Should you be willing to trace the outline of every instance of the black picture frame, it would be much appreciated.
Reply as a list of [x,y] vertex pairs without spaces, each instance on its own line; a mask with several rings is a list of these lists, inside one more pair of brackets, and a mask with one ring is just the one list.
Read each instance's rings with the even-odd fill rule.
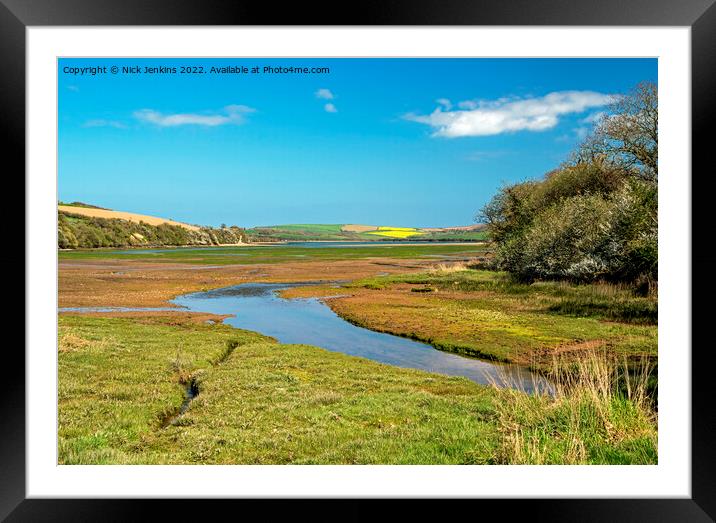
[[[692,345],[691,349],[692,365],[692,470],[691,499],[548,499],[456,500],[426,503],[430,500],[399,501],[403,519],[417,513],[427,517],[432,512],[443,515],[461,508],[468,510],[491,508],[504,515],[528,517],[552,521],[713,521],[716,517],[716,480],[715,465],[716,417],[713,409],[709,361],[711,344],[706,336],[711,312],[707,298],[716,291],[713,275],[716,259],[703,239],[710,237],[712,217],[714,178],[707,129],[714,120],[716,81],[716,7],[713,0],[605,0],[597,3],[589,0],[436,1],[432,0],[366,1],[350,6],[320,2],[272,4],[207,0],[0,0],[0,101],[6,166],[9,159],[16,168],[7,168],[7,178],[25,171],[25,33],[27,26],[205,25],[490,25],[515,26],[539,25],[558,26],[687,26],[691,28],[692,134],[692,173],[702,173],[692,177],[692,281],[699,283],[692,287]],[[340,507],[330,507],[336,501],[322,501],[320,509],[308,500],[285,501],[267,500],[153,500],[25,499],[25,391],[25,359],[14,343],[5,346],[7,367],[3,375],[4,394],[0,395],[0,418],[4,430],[0,450],[0,518],[9,521],[122,521],[147,519],[153,510],[161,510],[162,519],[204,517],[220,506],[233,510],[260,510],[264,518],[277,509],[309,514],[315,519],[329,519],[357,517],[370,518],[385,512],[384,501],[344,501]]]

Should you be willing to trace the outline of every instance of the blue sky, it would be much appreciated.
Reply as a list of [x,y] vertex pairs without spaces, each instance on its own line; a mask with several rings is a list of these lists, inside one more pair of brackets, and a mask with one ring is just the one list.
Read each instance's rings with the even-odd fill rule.
[[[59,200],[81,201],[109,208],[156,215],[197,224],[250,226],[291,223],[357,223],[404,226],[436,226],[467,225],[502,184],[540,177],[563,161],[603,110],[611,95],[623,93],[642,80],[657,81],[657,59],[71,59],[60,59],[58,68]],[[329,67],[328,74],[265,73],[211,74],[209,68],[231,66]],[[201,65],[206,74],[110,74],[112,65],[149,67]],[[71,74],[68,68],[107,66],[105,74]]]

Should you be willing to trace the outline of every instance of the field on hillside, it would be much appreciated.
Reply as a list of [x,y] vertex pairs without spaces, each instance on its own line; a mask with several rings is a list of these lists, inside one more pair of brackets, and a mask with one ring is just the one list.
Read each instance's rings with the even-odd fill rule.
[[376,230],[367,232],[366,234],[397,239],[403,239],[408,238],[419,239],[424,234],[417,229],[413,228],[385,227],[380,225]]
[[154,226],[165,224],[181,227],[193,231],[199,231],[200,227],[159,217],[127,212],[110,210],[89,206],[86,204],[81,206],[73,205],[58,205],[58,211],[67,213],[98,218],[115,219],[127,220],[136,223],[143,222]]
[[455,241],[483,241],[487,239],[487,234],[483,226],[477,225],[473,226],[450,228],[434,228],[424,229],[408,227],[380,226],[353,224],[292,224],[250,228],[246,230],[255,240],[278,241],[371,241],[404,240]]

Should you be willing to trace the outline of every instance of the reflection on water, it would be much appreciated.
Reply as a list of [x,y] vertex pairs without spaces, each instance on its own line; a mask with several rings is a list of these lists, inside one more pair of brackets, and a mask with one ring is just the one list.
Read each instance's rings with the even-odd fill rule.
[[380,333],[356,326],[342,319],[321,301],[313,298],[305,299],[282,299],[275,292],[281,289],[308,283],[278,284],[251,283],[215,290],[190,294],[178,297],[172,302],[191,311],[236,315],[223,321],[236,327],[269,335],[284,343],[315,345],[329,350],[366,358],[391,365],[424,370],[454,376],[463,376],[481,384],[495,383],[499,386],[508,386],[531,392],[535,390],[551,392],[551,385],[544,378],[521,366],[498,364],[440,351],[426,344],[384,333]]

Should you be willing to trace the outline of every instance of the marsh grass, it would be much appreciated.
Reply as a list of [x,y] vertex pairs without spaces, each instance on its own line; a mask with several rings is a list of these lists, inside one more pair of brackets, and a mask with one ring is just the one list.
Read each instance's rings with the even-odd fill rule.
[[658,304],[655,296],[641,296],[630,286],[605,283],[580,284],[555,281],[542,281],[529,284],[517,282],[504,273],[436,264],[432,269],[418,273],[391,275],[369,278],[345,284],[344,288],[351,289],[353,296],[330,302],[331,308],[343,318],[357,325],[379,331],[408,337],[431,344],[440,349],[500,361],[530,365],[535,369],[546,372],[551,370],[553,354],[564,354],[564,361],[588,348],[603,347],[615,354],[638,358],[645,354],[656,360],[658,344]]
[[649,324],[656,324],[658,320],[658,306],[656,293],[648,293],[643,297],[639,290],[633,286],[626,284],[603,282],[579,285],[565,282],[540,282],[532,285],[546,288],[559,300],[547,306],[550,312],[576,317],[597,317],[603,319],[630,323]]
[[[652,463],[656,462],[656,415],[639,374],[620,387],[610,362],[583,360],[566,368],[556,365],[566,378],[554,395],[528,395],[518,391],[479,386],[469,380],[394,367],[309,346],[279,344],[264,336],[224,325],[166,322],[159,317],[135,318],[108,318],[62,315],[59,319],[59,338],[82,348],[59,354],[58,461],[62,464],[276,464],[281,463],[334,464]],[[194,387],[193,398],[187,405],[187,387]]]
[[361,287],[378,290],[387,288],[397,283],[433,285],[442,290],[465,292],[490,292],[511,296],[522,296],[524,302],[541,311],[575,317],[582,317],[641,324],[656,324],[658,319],[658,305],[655,292],[642,296],[638,289],[631,285],[602,282],[583,284],[561,281],[538,281],[530,284],[516,281],[508,273],[473,269],[469,262],[446,263],[442,262],[421,273],[385,276],[366,279],[349,285],[355,287]]
[[600,463],[623,464],[657,464],[657,421],[656,400],[648,385],[655,368],[648,359],[643,359],[637,368],[603,351],[592,351],[566,363],[555,358],[554,367],[555,386],[552,394],[525,395],[516,391],[502,390],[502,401],[496,404],[497,417],[501,439],[497,457],[498,462],[506,464],[587,464]]
[[493,420],[493,391],[464,379],[389,366],[313,347],[280,344],[265,336],[222,325],[208,325],[189,322],[168,324],[159,317],[113,318],[63,315],[59,317],[59,339],[71,333],[90,342],[86,349],[59,354],[58,425],[58,463],[63,464],[240,464],[318,463],[329,464],[375,463],[428,464],[490,463],[494,454],[497,433]]

